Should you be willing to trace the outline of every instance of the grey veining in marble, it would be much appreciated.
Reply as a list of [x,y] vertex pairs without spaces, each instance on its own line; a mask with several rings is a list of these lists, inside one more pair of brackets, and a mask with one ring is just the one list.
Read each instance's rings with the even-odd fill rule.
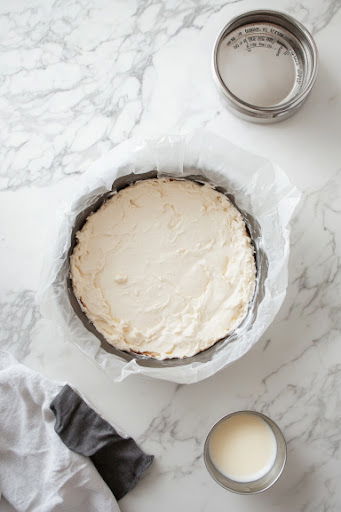
[[1,329],[0,336],[1,348],[9,351],[17,357],[21,358],[26,355],[31,338],[33,329],[37,320],[40,316],[38,308],[35,303],[34,293],[30,290],[25,290],[21,292],[8,292],[3,298],[0,304],[0,321]]
[[[256,2],[226,1],[205,2],[197,1],[161,1],[91,2],[83,0],[48,2],[30,0],[12,3],[4,2],[0,8],[1,48],[0,62],[1,76],[0,88],[1,136],[1,188],[11,190],[30,184],[47,185],[68,175],[82,172],[92,161],[126,137],[132,135],[148,115],[148,98],[157,92],[155,62],[169,45],[179,45],[186,54],[188,33],[195,40],[212,19],[217,21],[230,6],[234,9],[234,4],[257,7]],[[318,33],[331,22],[340,9],[340,0],[328,2],[291,3],[288,7],[289,12],[303,21],[314,33]],[[172,71],[176,73],[177,60],[171,57],[169,62],[165,54],[164,66],[173,66]]]
[[[154,466],[143,482],[120,502],[122,512],[178,509],[198,512],[219,512],[223,510],[265,512],[339,512],[341,508],[341,437],[340,430],[341,392],[341,272],[341,69],[338,49],[341,23],[341,0],[283,0],[193,1],[72,0],[14,0],[0,4],[0,240],[1,278],[0,299],[1,345],[46,375],[73,384],[106,418],[136,437],[144,448],[157,456]],[[204,125],[235,143],[279,163],[304,194],[292,225],[290,279],[287,297],[278,317],[253,350],[230,367],[202,383],[185,386],[133,377],[117,385],[71,343],[62,343],[37,323],[40,317],[34,300],[48,246],[53,243],[58,225],[55,214],[61,202],[77,185],[77,177],[97,158],[129,136],[185,132]],[[218,32],[229,19],[245,10],[268,7],[288,12],[306,25],[315,35],[320,57],[320,73],[309,100],[296,116],[276,125],[260,126],[240,121],[227,111],[215,89],[210,71],[211,47]],[[204,440],[212,424],[227,412],[251,407],[266,413],[280,424],[288,441],[288,463],[281,480],[262,496],[244,497],[229,494],[212,481],[206,471],[201,457]]]

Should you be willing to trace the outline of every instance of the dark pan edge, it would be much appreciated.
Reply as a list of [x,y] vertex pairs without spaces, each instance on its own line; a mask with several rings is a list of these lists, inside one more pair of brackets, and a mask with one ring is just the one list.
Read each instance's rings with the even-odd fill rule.
[[[245,223],[254,248],[257,277],[253,299],[250,301],[248,313],[238,328],[222,339],[217,341],[210,347],[190,357],[166,359],[161,360],[133,352],[127,352],[116,348],[107,342],[103,335],[99,333],[93,324],[87,317],[81,307],[78,300],[74,294],[70,274],[70,257],[76,244],[76,233],[82,228],[90,214],[98,210],[113,194],[138,181],[159,177],[157,171],[151,171],[139,174],[132,173],[128,175],[119,177],[113,184],[111,190],[97,198],[93,203],[77,215],[71,234],[71,243],[67,254],[66,267],[67,276],[66,281],[68,297],[73,310],[86,329],[96,336],[99,340],[102,348],[107,352],[114,355],[127,362],[134,359],[140,366],[156,368],[185,366],[194,363],[205,363],[211,360],[213,354],[217,353],[224,349],[227,344],[237,341],[241,329],[249,330],[257,316],[258,308],[263,299],[265,292],[265,283],[268,271],[268,258],[262,247],[261,227],[254,217],[237,206],[234,196],[223,187],[217,186],[201,174],[191,174],[192,169],[182,177],[176,177],[162,173],[162,177],[179,180],[184,179],[194,181],[199,184],[208,183],[217,191],[227,196],[242,216]],[[60,270],[65,271],[64,264]]]

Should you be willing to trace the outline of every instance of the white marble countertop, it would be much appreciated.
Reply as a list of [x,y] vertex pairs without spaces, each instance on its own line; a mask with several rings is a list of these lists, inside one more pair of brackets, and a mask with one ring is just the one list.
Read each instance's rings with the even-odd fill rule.
[[[71,344],[54,344],[53,333],[42,343],[33,342],[25,361],[50,377],[68,381],[83,393],[107,419],[115,422],[136,438],[144,449],[157,457],[149,475],[119,503],[123,512],[175,511],[218,512],[223,510],[265,512],[320,512],[341,511],[341,434],[340,421],[341,401],[340,313],[341,278],[341,71],[338,39],[341,25],[341,0],[281,1],[171,0],[102,0],[94,3],[87,0],[13,0],[0,5],[0,72],[1,232],[0,236],[2,279],[1,298],[2,345],[14,351],[29,344],[39,315],[34,299],[47,246],[52,243],[56,232],[55,212],[65,195],[77,185],[77,177],[96,159],[128,136],[186,132],[202,125],[226,137],[238,145],[278,162],[304,194],[293,223],[288,296],[277,318],[254,349],[241,360],[210,379],[194,385],[181,385],[133,377],[117,385]],[[210,73],[210,53],[216,33],[233,15],[259,7],[276,8],[295,16],[313,32],[321,55],[318,80],[307,103],[295,117],[278,124],[264,126],[245,123],[229,113],[216,92]],[[212,481],[204,467],[202,456],[203,441],[211,425],[225,413],[246,407],[262,411],[278,421],[288,441],[288,462],[282,478],[267,494],[247,497],[229,494]]]

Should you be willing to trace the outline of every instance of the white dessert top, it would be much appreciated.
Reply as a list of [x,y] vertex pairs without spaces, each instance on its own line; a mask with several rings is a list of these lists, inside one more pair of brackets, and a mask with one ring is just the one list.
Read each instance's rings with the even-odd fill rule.
[[241,215],[228,198],[208,185],[200,185],[192,181],[163,178],[140,181],[120,191],[109,199],[95,213],[91,214],[76,236],[78,241],[71,256],[71,275],[74,292],[88,318],[109,343],[122,350],[143,353],[159,359],[191,356],[209,347],[235,329],[245,317],[254,292],[256,272],[253,247]]

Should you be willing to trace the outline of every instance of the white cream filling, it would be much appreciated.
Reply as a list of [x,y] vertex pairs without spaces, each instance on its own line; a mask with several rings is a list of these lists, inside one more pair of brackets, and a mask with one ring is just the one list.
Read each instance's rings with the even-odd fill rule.
[[172,180],[164,178],[140,181],[114,195],[96,212],[89,216],[83,227],[76,235],[78,242],[71,256],[71,274],[74,291],[86,315],[109,343],[122,350],[147,353],[159,359],[191,356],[207,348],[236,328],[244,318],[254,291],[256,271],[253,248],[240,213],[225,196],[207,185],[202,186],[187,180]]

